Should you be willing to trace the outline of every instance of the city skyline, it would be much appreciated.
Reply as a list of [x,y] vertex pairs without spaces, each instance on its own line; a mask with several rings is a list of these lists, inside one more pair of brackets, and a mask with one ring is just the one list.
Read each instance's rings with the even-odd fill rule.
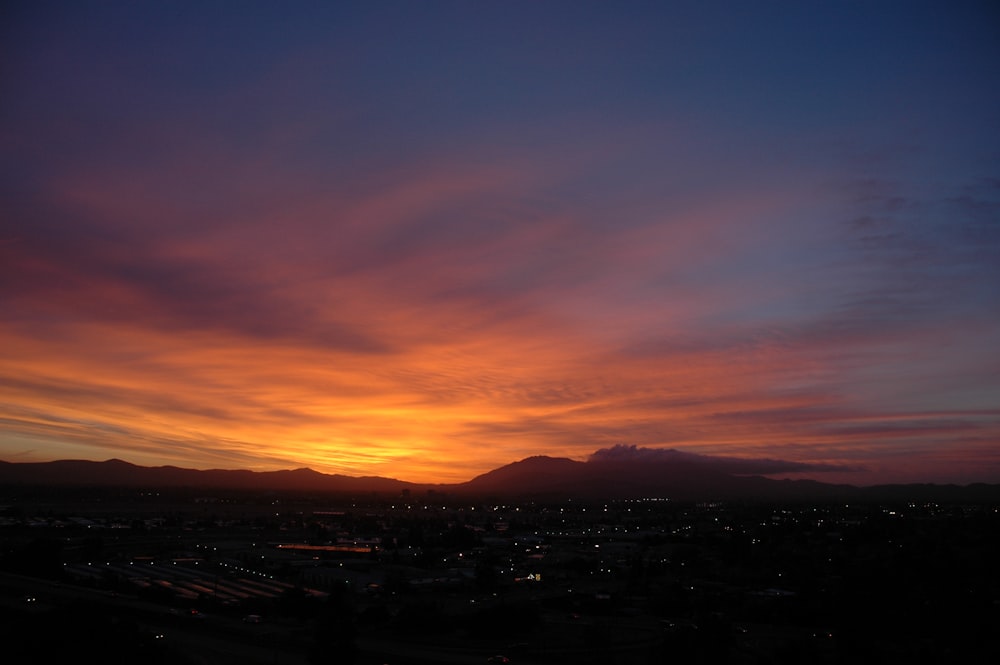
[[780,460],[810,468],[785,475],[864,485],[892,482],[1000,482],[1000,91],[1000,21],[989,3],[448,3],[373,2],[289,5],[205,3],[23,4],[4,10],[0,116],[3,216],[0,233],[0,459],[13,462],[120,458],[139,465],[270,470],[294,468],[431,483],[460,481],[534,454],[581,459],[618,445],[713,456]]

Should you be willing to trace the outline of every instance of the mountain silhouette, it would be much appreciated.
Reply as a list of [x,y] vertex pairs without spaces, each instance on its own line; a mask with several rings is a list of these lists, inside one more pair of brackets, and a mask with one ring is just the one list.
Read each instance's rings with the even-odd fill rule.
[[357,477],[334,474],[323,474],[307,468],[261,472],[246,470],[196,470],[172,466],[146,467],[136,465],[117,459],[103,461],[65,460],[37,463],[18,463],[0,462],[0,485],[31,485],[79,487],[162,488],[186,488],[368,493],[398,493],[405,489],[419,487],[415,484],[390,478],[376,477]]
[[794,501],[799,500],[1000,500],[1000,484],[950,485],[920,484],[863,487],[829,484],[811,480],[777,480],[733,471],[782,462],[773,460],[737,460],[665,450],[651,455],[648,449],[619,448],[596,452],[588,461],[536,455],[489,471],[461,484],[422,484],[376,476],[359,477],[320,473],[307,468],[261,472],[245,470],[196,470],[172,466],[142,467],[115,458],[103,462],[76,460],[29,463],[0,462],[0,487],[51,487],[231,490],[393,495],[435,492],[465,497],[609,500],[616,499],[665,498],[687,501],[722,500]]
[[824,498],[849,493],[858,489],[848,485],[830,485],[808,480],[796,481],[775,480],[757,476],[745,477],[728,473],[696,461],[623,459],[619,460],[592,459],[586,462],[542,456],[534,456],[493,470],[455,487],[459,492],[502,496],[573,497],[592,499],[649,498],[653,497],[685,500],[755,498],[767,499]]

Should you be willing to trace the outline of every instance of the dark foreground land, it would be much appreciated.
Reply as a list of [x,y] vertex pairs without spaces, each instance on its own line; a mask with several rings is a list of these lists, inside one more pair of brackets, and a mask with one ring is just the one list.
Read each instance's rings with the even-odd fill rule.
[[681,503],[661,499],[603,502],[502,503],[435,496],[351,499],[346,497],[92,490],[35,490],[23,488],[0,490],[0,629],[6,653],[30,653],[30,662],[187,664],[484,663],[593,663],[629,665],[679,663],[1000,663],[1000,506],[993,503]]

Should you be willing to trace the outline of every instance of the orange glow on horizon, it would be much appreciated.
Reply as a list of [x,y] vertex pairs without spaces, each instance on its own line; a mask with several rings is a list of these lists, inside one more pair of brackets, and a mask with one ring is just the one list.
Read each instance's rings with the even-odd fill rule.
[[[48,340],[7,337],[4,365],[24,380],[0,396],[6,403],[19,403],[13,417],[25,441],[65,440],[90,458],[120,457],[140,464],[269,470],[306,466],[321,472],[392,477],[417,482],[461,482],[490,469],[535,454],[581,458],[581,453],[625,442],[736,456],[782,455],[792,459],[819,446],[831,450],[824,462],[862,461],[856,443],[879,435],[868,431],[857,436],[829,427],[829,412],[816,416],[825,426],[787,416],[754,420],[740,414],[803,413],[829,399],[803,394],[775,395],[774,376],[796,380],[801,370],[785,352],[686,351],[672,358],[601,361],[585,338],[562,331],[549,337],[500,338],[422,346],[414,352],[359,355],[321,349],[258,343],[220,335],[166,333],[95,324],[73,327],[74,347],[61,347]],[[849,427],[882,426],[915,421],[906,414],[840,414]],[[923,416],[907,431],[890,428],[881,436],[919,438],[929,417]],[[45,458],[29,455],[19,461]]]

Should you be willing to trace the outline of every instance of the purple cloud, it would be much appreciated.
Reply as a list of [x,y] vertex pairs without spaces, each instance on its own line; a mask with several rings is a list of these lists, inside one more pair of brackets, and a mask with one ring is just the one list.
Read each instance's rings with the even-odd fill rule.
[[860,467],[832,464],[788,461],[770,458],[748,458],[708,455],[686,452],[671,448],[649,448],[623,444],[618,444],[609,448],[603,448],[593,453],[587,460],[591,463],[623,463],[695,465],[706,467],[724,473],[739,475],[763,475],[785,473],[812,472],[831,472],[860,471]]

